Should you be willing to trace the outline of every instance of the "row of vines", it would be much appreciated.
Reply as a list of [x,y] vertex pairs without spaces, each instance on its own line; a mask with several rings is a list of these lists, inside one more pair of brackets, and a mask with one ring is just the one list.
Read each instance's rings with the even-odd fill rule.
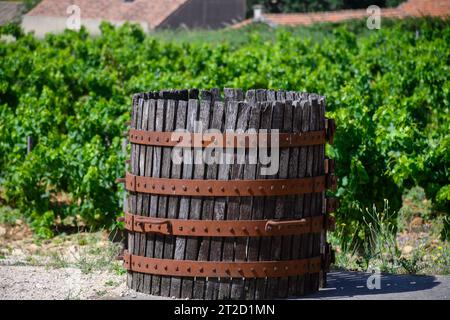
[[[3,27],[2,33],[14,34],[16,41],[0,41],[0,185],[3,201],[24,213],[34,229],[41,236],[52,236],[56,222],[74,216],[92,228],[113,227],[120,213],[121,188],[114,181],[123,174],[125,156],[121,150],[122,135],[130,118],[131,97],[133,93],[165,88],[212,87],[268,88],[316,92],[327,96],[328,117],[336,117],[338,128],[334,145],[327,152],[338,161],[337,173],[340,178],[337,194],[341,201],[341,207],[337,213],[339,234],[345,243],[356,236],[363,240],[365,235],[362,221],[365,207],[382,207],[386,198],[394,212],[400,208],[402,192],[413,186],[421,186],[432,201],[437,214],[449,215],[450,188],[448,166],[450,162],[450,21],[419,19],[391,23],[379,30],[361,32],[350,23],[333,28],[324,28],[319,36],[302,36],[294,29],[269,30],[257,28],[228,32],[240,37],[240,45],[228,40],[212,42],[164,40],[154,35],[146,35],[137,26],[129,25],[116,29],[107,24],[102,24],[102,36],[92,37],[84,30],[48,36],[40,40],[13,26]],[[35,148],[27,155],[27,136],[33,136]]]

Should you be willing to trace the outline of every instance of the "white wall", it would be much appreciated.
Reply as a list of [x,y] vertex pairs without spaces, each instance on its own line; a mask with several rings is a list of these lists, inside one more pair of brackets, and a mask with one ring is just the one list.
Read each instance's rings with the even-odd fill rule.
[[[42,38],[47,33],[59,33],[63,32],[66,27],[67,18],[55,17],[34,16],[30,16],[24,15],[22,21],[22,26],[25,32],[34,32],[36,36]],[[85,26],[89,33],[93,35],[99,35],[100,31],[99,27],[102,20],[96,19],[85,19],[81,18],[81,25]],[[140,24],[144,31],[145,32],[149,32],[148,24],[145,22],[133,22]],[[119,26],[125,23],[125,21],[110,21],[110,23],[116,26]]]

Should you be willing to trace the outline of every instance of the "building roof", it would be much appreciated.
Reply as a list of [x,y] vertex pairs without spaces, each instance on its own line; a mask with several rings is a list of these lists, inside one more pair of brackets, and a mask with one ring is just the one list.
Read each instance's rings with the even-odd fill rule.
[[132,1],[116,0],[44,0],[30,11],[27,16],[64,17],[68,17],[66,11],[69,6],[75,4],[81,8],[81,18],[96,19],[119,22],[124,21],[147,22],[150,28],[155,28],[182,6],[190,0],[136,0]]
[[13,21],[19,21],[23,11],[23,5],[21,2],[11,1],[0,1],[0,25],[3,25],[7,23]]
[[[274,25],[285,25],[289,26],[302,25],[309,25],[314,23],[327,22],[337,22],[355,19],[367,18],[368,14],[366,9],[360,9],[356,10],[344,10],[324,12],[306,13],[274,14],[263,14],[263,22],[264,22]],[[394,8],[382,8],[381,13],[381,17],[398,18],[428,16],[450,16],[450,0],[409,0]],[[239,28],[254,22],[252,19],[247,19],[233,26],[233,28]]]

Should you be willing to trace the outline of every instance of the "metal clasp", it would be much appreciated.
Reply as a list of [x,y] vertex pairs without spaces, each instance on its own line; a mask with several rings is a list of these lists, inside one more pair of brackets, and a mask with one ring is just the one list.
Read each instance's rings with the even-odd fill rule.
[[271,231],[274,227],[278,228],[279,231],[283,228],[287,228],[301,226],[302,226],[308,223],[306,219],[302,219],[300,220],[280,221],[268,220],[265,226],[265,230],[266,232]]

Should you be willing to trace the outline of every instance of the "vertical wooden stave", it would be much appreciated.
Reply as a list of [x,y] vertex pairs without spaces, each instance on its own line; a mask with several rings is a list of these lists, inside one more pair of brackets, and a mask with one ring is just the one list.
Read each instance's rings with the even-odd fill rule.
[[[238,238],[236,241],[235,260],[240,261],[254,261],[258,259],[258,248],[255,250],[249,246],[250,238],[246,237],[247,238]],[[257,131],[259,130],[261,114],[261,110],[260,106],[256,104],[254,92],[247,92],[246,101],[250,109],[248,128]],[[252,212],[254,197],[245,197],[241,199],[239,211],[241,221],[242,220],[252,220]],[[239,290],[235,290],[233,297],[237,299],[250,299],[249,294],[254,293],[255,283],[255,279],[248,278],[244,280],[243,288]],[[249,154],[247,151],[246,156],[246,163],[243,169],[243,179],[250,180],[254,180],[257,172],[257,164],[250,164],[249,159]]]
[[[278,245],[282,237],[263,237],[261,252],[261,260],[275,260],[279,259],[280,249]],[[271,132],[275,129],[281,132],[283,129],[284,111],[284,103],[281,101],[276,101],[272,102],[272,119]],[[280,197],[274,196],[267,196],[264,207],[264,219],[268,220],[273,219],[277,216],[282,218],[283,212],[281,207],[279,212],[276,212],[276,208],[277,202]],[[264,298],[269,299],[273,298],[277,291],[278,283],[279,278],[266,278]],[[277,173],[266,177],[266,179],[276,179],[280,178],[280,167]],[[281,149],[279,155],[281,158]],[[288,151],[286,155],[289,155]],[[280,166],[284,165],[280,163]],[[273,241],[275,245],[272,245]]]
[[[211,91],[201,91],[199,104],[198,117],[198,121],[201,126],[201,133],[204,133],[209,127],[211,108]],[[202,148],[197,148],[194,153],[194,170],[193,179],[205,179],[206,167],[202,155],[203,151]],[[198,260],[198,252],[201,242],[199,237],[188,237],[186,247],[186,252],[185,259],[190,260]],[[189,219],[194,220],[199,220],[201,217],[201,213],[203,202],[203,197],[192,197],[191,200],[189,214]],[[199,287],[195,285],[198,280],[199,284],[203,282],[204,284],[204,279],[192,278],[192,294],[185,297],[190,298],[195,297],[195,289]],[[202,290],[197,291],[198,296]]]
[[[134,94],[132,101],[132,107],[130,128],[135,129],[137,128],[137,118],[139,101],[142,99],[142,94]],[[136,172],[136,163],[137,159],[136,154],[137,145],[132,143],[131,148],[131,155],[130,160],[131,158],[130,168],[131,172]],[[129,192],[127,197],[128,203],[128,207],[131,212],[136,212],[136,193]],[[133,272],[127,272],[127,286],[133,289],[135,288],[134,283],[135,278]],[[128,234],[128,247],[131,253],[134,253],[134,234],[130,232]]]
[[[251,105],[246,102],[238,102],[238,108],[239,112],[236,126],[236,130],[240,130],[242,131],[236,133],[245,133],[248,129],[251,112]],[[238,152],[243,152],[245,155],[239,154],[239,160],[236,156],[235,163],[232,167],[231,177],[240,180],[244,179],[246,163],[241,163],[240,164],[242,158],[246,162],[247,159],[246,154],[248,150],[242,149]],[[251,213],[250,211],[244,212],[241,211],[241,206],[244,200],[249,197],[239,197],[239,201],[235,201],[234,209],[230,207],[231,215],[227,215],[227,220],[245,220]],[[245,251],[246,238],[238,237],[233,239],[234,251],[233,261],[245,261],[246,258]],[[233,278],[231,284],[231,289],[230,298],[235,299],[243,299],[244,295],[244,284],[245,282],[243,278]]]
[[[272,123],[272,112],[273,110],[271,101],[266,101],[267,97],[265,90],[256,90],[256,99],[261,107],[261,112],[260,129],[270,130]],[[255,260],[267,260],[267,250],[263,250],[264,246],[267,242],[270,243],[270,239],[267,237],[258,238],[250,239],[249,243],[249,247],[257,246],[258,250],[258,258]],[[255,197],[253,206],[252,219],[256,220],[260,220],[264,219],[264,210],[267,197]],[[257,278],[255,281],[255,286],[254,299],[264,299],[266,279],[262,278]],[[267,179],[267,176],[261,174],[261,165],[259,160],[258,162],[256,179]]]
[[[272,260],[288,260],[290,257],[290,250],[292,238],[291,236],[285,236],[281,237],[273,237],[272,244]],[[282,197],[278,197],[276,201],[275,218],[278,219],[285,219],[292,218],[293,213],[292,196],[284,196]],[[282,148],[280,151],[280,160],[279,179],[295,178],[295,175],[290,175],[290,164],[293,160],[292,148]],[[286,100],[284,102],[284,111],[283,124],[281,132],[288,133],[293,131],[293,110],[292,101],[293,97],[287,94]],[[279,291],[273,293],[276,298],[287,296],[288,286],[288,277],[280,277],[278,280],[278,286],[272,288]]]
[[[175,130],[175,124],[177,115],[177,111],[176,109],[177,105],[174,99],[174,92],[170,91],[171,92],[165,92],[163,97],[165,101],[164,129],[163,130],[167,132],[171,132]],[[162,150],[161,167],[160,178],[171,178],[172,170],[172,147],[163,147]],[[172,237],[173,236],[166,236],[156,235],[155,240],[155,248],[159,248],[155,252],[155,258],[164,258],[168,253],[166,247],[166,243],[169,247]],[[170,277],[159,276],[157,277],[153,277],[152,288],[156,285],[158,287],[154,289],[158,295],[167,296],[170,291]],[[168,217],[169,201],[174,196],[159,196],[158,209],[155,215],[150,215],[156,217]]]
[[[301,132],[307,132],[309,128],[310,115],[311,111],[310,105],[308,100],[302,97],[299,106],[302,111],[301,128]],[[301,147],[299,152],[298,175],[299,178],[303,178],[307,176],[308,147]],[[296,203],[296,209],[300,210],[299,214],[299,218],[307,217],[307,210],[309,210],[309,205],[307,205],[309,199],[307,193],[298,197]],[[308,282],[307,275],[301,275],[297,277],[297,284],[296,286],[297,290],[296,295],[303,295],[305,292],[305,287]],[[301,241],[299,259],[307,258],[307,251],[309,238],[308,234],[300,235]]]
[[[199,103],[198,99],[189,99],[188,104],[188,112],[186,126],[187,131],[192,133],[194,130],[194,125],[198,118],[199,107]],[[184,148],[184,155],[186,155],[183,161],[183,179],[192,179],[194,174],[194,151],[190,148]],[[178,237],[177,241],[183,246],[179,248],[177,243],[176,251],[176,255],[179,259],[186,260],[194,254],[188,251],[192,246],[193,241],[188,237]],[[191,298],[193,293],[193,286],[194,278],[183,277],[181,283],[181,298]],[[191,197],[181,197],[179,217],[181,219],[189,219],[190,206],[191,202]],[[179,251],[182,247],[184,252]],[[196,251],[196,248],[191,249]]]
[[[289,168],[289,176],[297,178],[299,177],[299,159],[300,147],[295,147],[297,148],[292,148],[290,157]],[[296,133],[301,132],[302,110],[299,99],[293,102],[293,132]],[[302,241],[302,237],[298,235],[290,236],[291,243],[289,259],[295,260],[300,258],[301,245]],[[302,210],[302,206],[298,206],[302,199],[302,195],[295,195],[289,197],[289,202],[291,206],[292,214],[292,218],[299,219],[303,214]],[[288,278],[288,289],[287,296],[293,296],[298,293],[297,282],[297,276],[292,276]]]
[[[142,146],[138,145],[134,145],[132,148],[132,158],[131,169],[133,174],[140,175],[140,162],[141,152]],[[136,129],[140,129],[142,124],[142,119],[143,105],[145,100],[143,96],[139,101],[136,111],[136,116],[135,123],[132,123]],[[135,193],[132,199],[132,204],[131,209],[134,214],[141,214],[141,210],[142,208],[138,206],[138,202],[141,196],[139,193]],[[134,237],[132,252],[134,254],[139,254],[140,242],[141,235],[137,233],[133,233],[133,239]],[[133,290],[140,290],[140,279],[143,277],[137,273],[133,273],[132,286]]]
[[[148,103],[148,125],[147,129],[151,131],[155,130],[156,107],[158,95],[154,92],[150,92],[147,97],[149,98]],[[153,257],[154,247],[154,234],[144,234],[143,236],[144,240],[140,243],[141,247],[140,249],[141,255],[149,257]],[[154,162],[153,158],[154,146],[146,146],[146,158],[145,171],[147,176],[151,176]],[[143,292],[149,294],[151,293],[151,287],[152,275],[148,274],[143,274]],[[143,196],[143,205],[146,209],[146,216],[149,216],[150,212],[150,208],[151,196],[147,194]]]
[[[225,103],[225,132],[230,129],[233,133],[236,129],[240,106],[238,102],[241,93],[239,89],[224,89]],[[219,179],[227,180],[234,179],[233,164],[230,164],[230,162],[234,163],[236,158],[235,150],[225,150],[225,163],[219,166]],[[224,198],[221,197],[221,202],[216,201],[219,206],[220,210],[223,210],[223,219],[229,219],[228,216],[232,219],[239,207],[239,198],[235,197],[227,197],[225,203],[222,202]],[[232,238],[222,238],[222,255],[221,260],[223,261],[228,260],[229,261],[233,259],[234,251],[234,244]],[[218,299],[229,299],[231,291],[231,278],[221,278],[219,284]]]
[[[220,260],[220,254],[221,238],[213,238],[208,237],[203,239],[199,253],[199,260],[205,260],[216,261]],[[224,103],[220,101],[215,101],[213,111],[211,128],[222,130],[224,123]],[[219,278],[207,278],[204,295],[205,299],[213,299],[217,294],[219,283]],[[210,197],[212,198],[205,199],[203,208],[202,219],[215,219],[220,220],[215,215],[214,209],[215,207],[215,197]],[[207,179],[218,179],[218,172],[219,164],[214,164],[208,165],[207,172]]]
[[[184,100],[179,100],[177,108],[177,117],[176,128],[185,130],[186,129],[188,102]],[[169,203],[168,218],[180,218],[181,206],[181,198],[177,196],[169,198]],[[177,298],[181,297],[181,289],[182,277],[171,277],[170,286],[170,296]],[[181,258],[179,252],[177,257],[176,254],[176,245],[182,243],[186,240],[182,237],[175,237],[175,236],[171,238],[171,245],[172,247],[168,258],[173,259],[182,259],[185,251],[181,252]],[[172,164],[172,178],[181,178],[183,175],[183,164]],[[181,150],[181,157],[182,155],[183,150]]]
[[[324,131],[325,127],[325,120],[326,104],[326,100],[323,95],[320,99],[320,104],[319,129]],[[319,175],[325,175],[325,156],[326,146],[320,146],[320,159],[324,159],[319,164]],[[327,241],[327,230],[325,229],[321,232],[320,247],[319,253],[323,254],[322,249],[326,245]],[[321,206],[321,211],[322,215],[327,215],[325,203],[326,204],[325,196],[325,192],[322,192],[320,196],[319,203],[320,208]],[[326,286],[327,275],[325,271],[322,271],[320,277],[321,277],[320,282],[321,280],[321,288]]]

